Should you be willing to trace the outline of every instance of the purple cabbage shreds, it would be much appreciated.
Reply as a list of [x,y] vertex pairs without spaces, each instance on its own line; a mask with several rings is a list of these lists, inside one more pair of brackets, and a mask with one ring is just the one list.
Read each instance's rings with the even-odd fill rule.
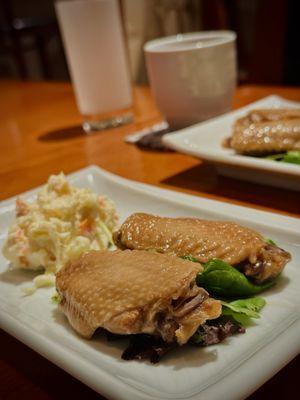
[[169,351],[177,345],[173,343],[168,343],[164,341],[160,338],[156,338],[152,336],[146,335],[132,335],[130,338],[130,342],[128,347],[124,351],[122,355],[122,359],[127,360],[139,359],[137,360],[145,359],[149,359],[151,363],[158,363],[162,357]]
[[216,344],[221,342],[228,337],[238,333],[245,333],[245,329],[233,319],[229,317],[223,316],[217,319],[209,321],[205,324],[198,328],[196,332],[190,340],[191,343],[200,346],[206,346]]

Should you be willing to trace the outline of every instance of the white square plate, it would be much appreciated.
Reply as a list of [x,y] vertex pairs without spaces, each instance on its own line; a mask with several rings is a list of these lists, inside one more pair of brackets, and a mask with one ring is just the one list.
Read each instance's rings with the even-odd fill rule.
[[231,135],[232,126],[236,119],[243,116],[252,109],[263,108],[291,108],[300,107],[300,103],[286,100],[278,96],[273,95],[264,98],[239,109],[209,120],[181,130],[173,134],[168,134],[163,137],[163,141],[168,147],[187,154],[195,156],[215,164],[219,173],[223,175],[245,180],[296,190],[300,190],[300,165],[283,163],[265,159],[236,154],[234,150],[222,147],[223,140]]
[[[97,167],[90,167],[69,176],[70,182],[80,187],[89,187],[98,193],[106,194],[115,201],[122,222],[129,214],[139,211],[172,216],[191,216],[212,219],[228,219],[258,229],[265,237],[272,238],[282,247],[292,253],[293,259],[288,265],[275,288],[266,293],[267,304],[262,313],[262,318],[243,335],[237,335],[216,346],[201,348],[186,346],[168,355],[157,365],[152,365],[148,362],[124,361],[120,359],[123,343],[109,342],[97,335],[91,340],[85,340],[77,336],[68,324],[65,318],[50,301],[53,289],[39,289],[33,296],[24,297],[21,290],[22,286],[30,282],[32,274],[16,270],[7,272],[7,263],[2,256],[0,260],[0,321],[2,328],[29,346],[97,391],[110,398],[131,400],[150,399],[240,399],[248,395],[274,374],[295,356],[300,349],[299,337],[300,323],[299,315],[300,305],[299,289],[300,283],[300,236],[298,219],[245,208],[166,190],[127,180],[104,171]],[[0,204],[0,241],[1,247],[9,225],[14,217],[14,197]],[[24,199],[33,199],[37,189],[24,194]]]

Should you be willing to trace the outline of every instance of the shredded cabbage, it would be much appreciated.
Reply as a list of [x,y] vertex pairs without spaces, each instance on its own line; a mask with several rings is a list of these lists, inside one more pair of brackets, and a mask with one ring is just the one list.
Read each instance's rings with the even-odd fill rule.
[[55,280],[54,274],[67,262],[78,256],[84,251],[106,249],[112,245],[112,231],[117,228],[118,218],[114,204],[111,200],[104,196],[99,196],[91,190],[86,188],[77,188],[70,185],[63,173],[50,176],[48,182],[37,195],[36,200],[30,203],[17,198],[16,205],[16,220],[9,229],[8,236],[3,248],[3,254],[11,263],[13,267],[27,269],[44,271],[33,280],[34,287],[25,289],[27,294],[39,287],[50,286],[54,284]]

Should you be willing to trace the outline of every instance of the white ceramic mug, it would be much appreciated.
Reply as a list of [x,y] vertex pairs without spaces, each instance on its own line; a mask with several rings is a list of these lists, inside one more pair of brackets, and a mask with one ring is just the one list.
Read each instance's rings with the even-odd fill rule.
[[148,73],[152,91],[159,109],[166,118],[173,130],[182,128],[226,112],[231,108],[232,99],[236,84],[236,53],[235,46],[236,34],[231,31],[206,31],[177,35],[158,39],[145,43],[144,48]]

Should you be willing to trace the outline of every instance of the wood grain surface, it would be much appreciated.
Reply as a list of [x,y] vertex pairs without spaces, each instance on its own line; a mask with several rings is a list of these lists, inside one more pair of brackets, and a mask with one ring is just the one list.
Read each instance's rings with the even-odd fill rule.
[[[80,126],[82,119],[77,110],[71,86],[65,83],[26,82],[2,81],[0,87],[0,200],[7,198],[45,183],[49,175],[62,171],[68,173],[94,163],[111,172],[127,178],[205,197],[289,215],[300,218],[300,195],[296,192],[249,183],[216,175],[214,169],[198,159],[173,152],[162,152],[146,151],[124,142],[124,136],[151,125],[162,118],[155,106],[148,87],[135,88],[134,114],[135,122],[126,126],[90,135],[84,134]],[[100,396],[4,332],[1,332],[0,389],[0,399],[30,398],[35,399],[58,399],[72,394],[72,398],[101,398]],[[264,399],[279,399],[292,395],[297,383],[296,373],[299,368],[299,357],[291,363],[249,398],[253,400]],[[271,94],[277,94],[291,100],[300,101],[300,88],[250,86],[237,88],[233,103],[234,109]]]
[[[199,159],[176,153],[145,151],[124,142],[124,136],[159,121],[161,117],[154,105],[148,88],[136,88],[134,104],[135,123],[123,127],[90,135],[83,133],[80,124],[82,119],[76,108],[70,85],[63,83],[31,83],[1,82],[0,87],[0,132],[1,136],[0,147],[1,151],[0,164],[0,199],[4,199],[44,183],[50,174],[62,171],[68,173],[91,164],[95,164],[121,176],[132,179],[220,200],[292,215],[300,216],[299,193],[248,183],[233,179],[217,176],[212,168],[202,163]],[[276,93],[287,98],[300,101],[300,90],[291,88],[261,87],[238,87],[233,104],[235,109],[272,93]]]

